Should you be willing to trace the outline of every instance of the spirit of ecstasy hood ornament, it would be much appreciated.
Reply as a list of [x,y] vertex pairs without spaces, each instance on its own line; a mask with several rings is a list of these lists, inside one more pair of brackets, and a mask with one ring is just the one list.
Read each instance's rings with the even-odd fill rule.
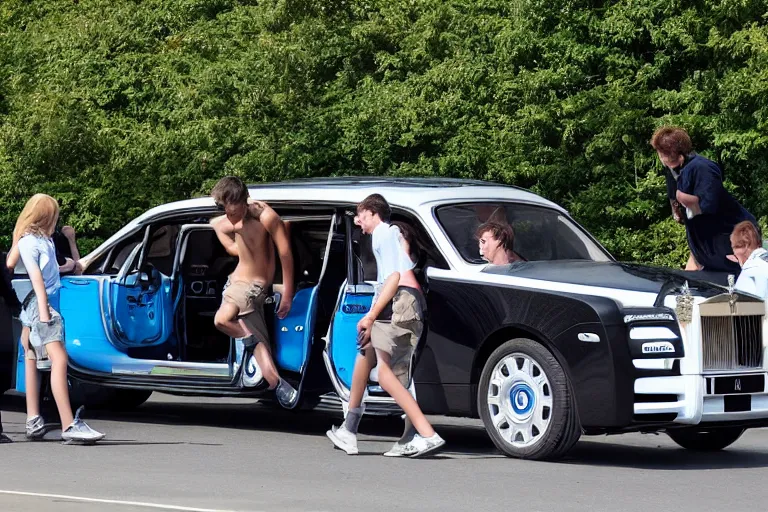
[[675,311],[679,322],[684,324],[692,321],[693,301],[693,297],[690,291],[689,286],[686,280],[681,289],[681,293],[676,296],[676,306]]
[[730,305],[731,313],[734,314],[735,312],[735,305],[737,298],[735,294],[735,277],[733,274],[729,274],[727,279],[728,281],[729,305]]

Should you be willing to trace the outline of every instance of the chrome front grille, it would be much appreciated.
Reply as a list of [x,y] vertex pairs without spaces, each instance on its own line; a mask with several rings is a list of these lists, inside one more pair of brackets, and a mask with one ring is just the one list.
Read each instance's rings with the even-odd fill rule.
[[737,316],[701,316],[703,360],[704,370],[738,370],[758,368],[762,367],[763,355],[763,315],[749,315]]

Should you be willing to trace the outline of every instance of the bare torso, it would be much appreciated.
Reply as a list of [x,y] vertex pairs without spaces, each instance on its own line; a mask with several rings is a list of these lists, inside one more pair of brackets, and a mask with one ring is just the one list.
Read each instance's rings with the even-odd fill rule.
[[237,246],[239,258],[238,264],[231,275],[232,280],[244,280],[250,282],[257,282],[266,286],[272,284],[275,272],[275,253],[273,241],[266,229],[257,218],[258,210],[255,214],[251,213],[242,220],[233,225],[226,217],[220,219],[221,229],[225,234],[232,235]]

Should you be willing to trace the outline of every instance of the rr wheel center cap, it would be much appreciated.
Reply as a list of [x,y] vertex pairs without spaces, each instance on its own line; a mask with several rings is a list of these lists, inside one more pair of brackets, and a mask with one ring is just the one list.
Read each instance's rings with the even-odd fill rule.
[[521,419],[529,417],[534,409],[536,402],[536,395],[534,390],[525,382],[519,382],[511,387],[509,394],[511,409],[514,415]]

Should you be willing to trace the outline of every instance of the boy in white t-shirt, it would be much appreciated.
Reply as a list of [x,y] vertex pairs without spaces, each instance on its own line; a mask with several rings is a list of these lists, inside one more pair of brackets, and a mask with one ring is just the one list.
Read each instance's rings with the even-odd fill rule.
[[377,282],[372,307],[358,324],[360,354],[356,360],[350,393],[349,408],[345,421],[340,427],[333,427],[326,433],[335,446],[350,454],[357,454],[357,429],[363,413],[362,403],[370,373],[378,359],[378,382],[403,410],[417,432],[409,441],[397,444],[384,455],[418,457],[439,450],[445,442],[434,430],[422,412],[414,398],[406,388],[408,383],[411,357],[424,328],[424,315],[426,304],[421,287],[413,271],[415,264],[412,257],[415,247],[404,240],[400,228],[389,224],[391,209],[386,200],[379,194],[371,194],[359,204],[355,221],[365,234],[371,234],[373,250],[377,265]]

